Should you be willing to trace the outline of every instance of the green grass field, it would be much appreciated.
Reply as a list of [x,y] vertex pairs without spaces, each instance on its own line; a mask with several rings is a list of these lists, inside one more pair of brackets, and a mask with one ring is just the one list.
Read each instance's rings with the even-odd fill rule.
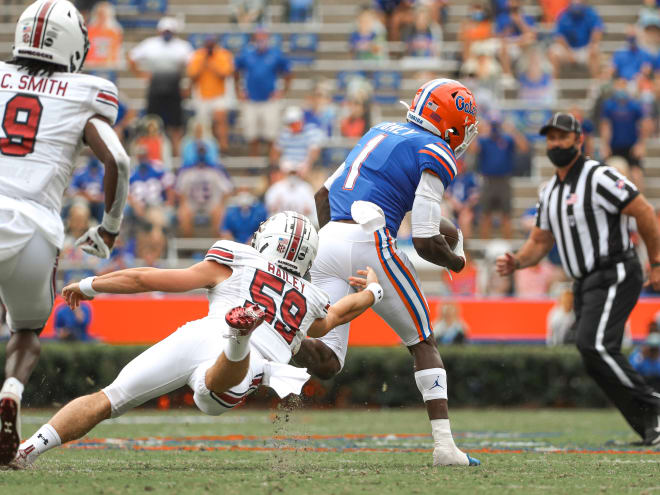
[[[0,471],[0,493],[79,493],[83,494],[167,493],[211,493],[232,494],[267,493],[305,494],[378,493],[525,493],[651,493],[660,491],[660,449],[656,452],[629,444],[636,439],[614,410],[454,410],[452,425],[458,444],[483,462],[478,468],[432,468],[430,451],[432,444],[425,412],[421,409],[373,411],[326,410],[263,411],[239,409],[220,417],[207,417],[190,409],[180,412],[137,411],[101,425],[77,445],[52,450],[41,457],[32,471]],[[32,434],[49,416],[49,411],[24,411],[23,435]]]

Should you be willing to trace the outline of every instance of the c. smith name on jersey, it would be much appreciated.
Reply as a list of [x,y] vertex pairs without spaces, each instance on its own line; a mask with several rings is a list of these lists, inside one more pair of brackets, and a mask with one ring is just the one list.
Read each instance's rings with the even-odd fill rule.
[[26,91],[35,92],[52,95],[65,97],[69,82],[42,77],[37,77],[24,74],[19,76],[11,73],[4,73],[0,78],[0,88],[8,90]]

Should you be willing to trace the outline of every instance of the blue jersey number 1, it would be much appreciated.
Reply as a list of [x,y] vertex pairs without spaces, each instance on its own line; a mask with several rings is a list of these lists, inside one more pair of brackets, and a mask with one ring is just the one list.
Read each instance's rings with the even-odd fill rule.
[[349,172],[346,177],[343,187],[344,190],[352,190],[359,175],[361,166],[371,153],[387,136],[387,134],[379,134],[368,141],[363,149],[353,161],[350,166]]

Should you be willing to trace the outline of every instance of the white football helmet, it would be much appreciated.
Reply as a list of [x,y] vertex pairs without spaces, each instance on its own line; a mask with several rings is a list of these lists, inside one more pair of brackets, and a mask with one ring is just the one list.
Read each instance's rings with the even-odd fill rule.
[[77,72],[82,68],[89,46],[87,31],[83,18],[74,5],[69,0],[39,0],[27,7],[20,17],[16,27],[12,56],[34,59],[52,63],[62,65],[70,72]]
[[305,276],[310,268],[318,250],[318,235],[311,221],[305,216],[299,213],[291,211],[286,211],[275,214],[262,223],[255,234],[251,245],[270,261],[282,268],[298,276]]

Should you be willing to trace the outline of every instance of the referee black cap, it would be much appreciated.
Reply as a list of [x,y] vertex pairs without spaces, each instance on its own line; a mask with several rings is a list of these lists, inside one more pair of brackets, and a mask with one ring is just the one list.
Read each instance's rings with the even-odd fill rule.
[[580,123],[572,114],[568,113],[557,112],[553,116],[540,130],[540,135],[546,135],[550,129],[554,128],[569,132],[576,132],[578,135],[582,133]]

